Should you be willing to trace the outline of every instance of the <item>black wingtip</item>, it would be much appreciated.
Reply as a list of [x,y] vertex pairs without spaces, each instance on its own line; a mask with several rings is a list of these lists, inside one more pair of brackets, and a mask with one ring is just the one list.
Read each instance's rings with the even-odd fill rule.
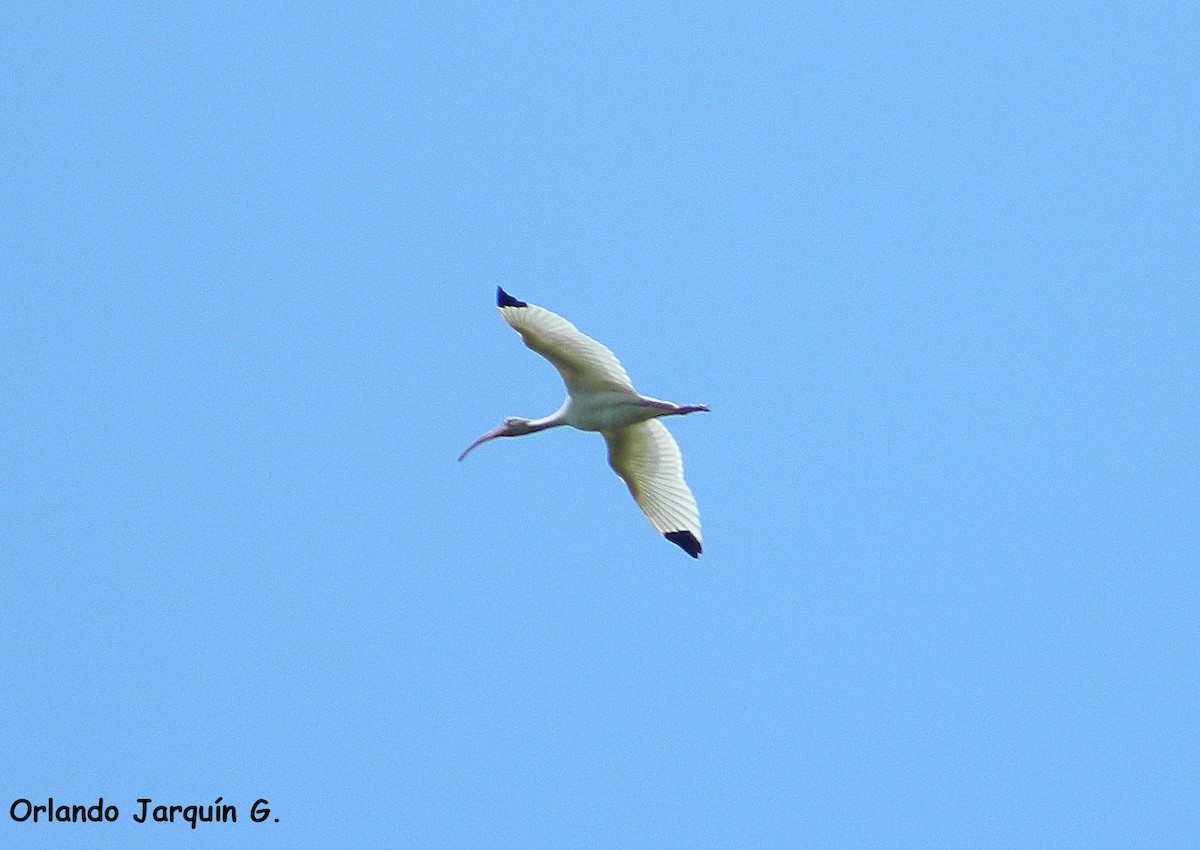
[[498,286],[497,289],[497,307],[527,307],[526,303],[515,299]]
[[664,534],[664,537],[671,542],[679,546],[688,554],[694,558],[698,558],[702,551],[701,545],[699,541],[691,531],[672,531]]

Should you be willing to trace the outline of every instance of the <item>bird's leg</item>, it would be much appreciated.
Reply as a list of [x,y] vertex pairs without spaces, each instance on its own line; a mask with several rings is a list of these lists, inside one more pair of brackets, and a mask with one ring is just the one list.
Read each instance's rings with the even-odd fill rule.
[[672,415],[683,415],[694,412],[706,412],[710,409],[704,405],[677,405],[672,403],[650,398],[642,397],[635,404],[662,412],[655,415],[659,416]]

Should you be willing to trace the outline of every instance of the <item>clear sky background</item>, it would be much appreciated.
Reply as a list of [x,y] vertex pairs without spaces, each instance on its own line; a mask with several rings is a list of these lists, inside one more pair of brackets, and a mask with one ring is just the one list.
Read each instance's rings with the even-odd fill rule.
[[[0,12],[0,559],[0,845],[34,847],[1183,847],[1200,841],[1197,384],[1200,263],[1200,18],[1193,3],[249,4],[13,4]],[[672,422],[705,523],[699,562],[655,535],[605,462],[601,438],[567,429],[487,445],[460,465],[455,455],[505,415],[544,416],[562,401],[561,381],[495,314],[495,286],[566,316],[619,354],[641,392],[713,410]],[[12,800],[118,804],[118,825],[14,824]],[[236,803],[237,825],[134,825],[137,797],[178,804]],[[255,798],[267,798],[279,823],[248,823]]]

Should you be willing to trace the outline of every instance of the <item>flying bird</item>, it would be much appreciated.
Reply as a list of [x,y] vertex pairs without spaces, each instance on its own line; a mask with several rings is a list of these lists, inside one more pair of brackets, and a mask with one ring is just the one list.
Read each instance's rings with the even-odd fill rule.
[[573,324],[546,309],[517,300],[497,287],[497,304],[500,315],[520,334],[527,347],[549,360],[562,376],[569,394],[557,412],[539,419],[508,418],[468,446],[458,458],[460,462],[476,447],[495,438],[519,436],[563,425],[602,433],[607,443],[609,464],[623,481],[655,530],[695,559],[702,553],[700,520],[697,505],[683,475],[682,457],[676,443],[658,417],[708,411],[705,405],[679,405],[637,394],[624,368],[608,348],[577,330]]

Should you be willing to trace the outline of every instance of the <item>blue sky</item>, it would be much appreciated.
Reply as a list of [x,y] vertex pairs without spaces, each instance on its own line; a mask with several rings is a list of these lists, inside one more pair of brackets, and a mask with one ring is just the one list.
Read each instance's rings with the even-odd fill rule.
[[[1,15],[0,250],[0,552],[3,558],[0,842],[5,846],[502,847],[1181,847],[1198,841],[1197,422],[1200,22],[1191,4],[351,4],[204,4],[202,8],[9,3]],[[562,429],[487,445],[460,465],[455,455],[505,415],[544,416],[562,401],[560,380],[494,313],[495,286],[565,316],[618,352],[642,393],[713,409],[672,423],[704,521],[705,555],[696,562],[654,534],[609,468],[599,436]],[[142,795],[167,804],[236,803],[237,825],[137,825],[129,819]],[[12,801],[118,804],[115,825],[13,823]],[[268,798],[278,823],[247,823],[255,798]]]

